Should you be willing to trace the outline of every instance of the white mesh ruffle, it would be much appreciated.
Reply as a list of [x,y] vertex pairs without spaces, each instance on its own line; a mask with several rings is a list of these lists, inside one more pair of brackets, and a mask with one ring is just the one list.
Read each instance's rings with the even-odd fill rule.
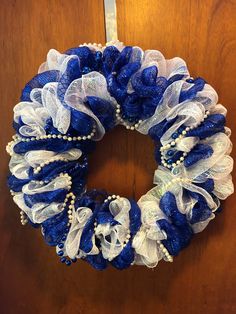
[[124,198],[120,198],[112,201],[109,205],[109,209],[111,213],[114,218],[119,224],[112,226],[108,223],[104,224],[99,224],[96,228],[95,235],[100,239],[101,243],[101,248],[102,254],[104,258],[110,261],[120,254],[123,249],[123,245],[129,232],[129,224],[130,222],[129,217],[130,203],[128,199]]

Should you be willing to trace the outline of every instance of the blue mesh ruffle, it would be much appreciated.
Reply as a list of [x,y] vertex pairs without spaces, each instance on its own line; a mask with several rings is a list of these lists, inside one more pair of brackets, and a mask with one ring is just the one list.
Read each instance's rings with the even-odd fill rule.
[[29,179],[24,179],[26,180],[16,178],[14,175],[9,175],[8,178],[8,186],[12,191],[17,192],[21,192],[23,186],[29,182],[31,180]]
[[212,212],[207,204],[207,203],[203,196],[197,193],[189,191],[189,195],[195,199],[197,200],[191,212],[191,216],[190,223],[192,224],[207,220],[212,214]]
[[179,100],[180,103],[184,101],[193,99],[197,94],[197,92],[202,91],[204,87],[206,81],[201,78],[195,78],[197,79],[193,80],[193,86],[192,86],[187,90],[185,90],[181,91],[180,95]]
[[67,67],[65,71],[60,77],[58,82],[57,93],[58,98],[61,102],[62,103],[66,105],[64,101],[64,96],[68,87],[69,87],[70,83],[74,81],[76,79],[80,77],[81,77],[82,74],[80,68],[80,63],[78,59],[77,58],[75,59],[70,59],[67,64]]
[[42,73],[38,74],[31,80],[27,83],[22,91],[21,97],[21,101],[31,101],[30,96],[32,89],[37,88],[41,88],[45,85],[50,82],[57,82],[59,78],[59,71],[53,70],[49,71],[46,71]]
[[107,131],[111,129],[115,126],[115,112],[114,108],[111,103],[107,101],[97,97],[88,96],[87,98],[87,102],[89,107],[92,111],[97,117],[98,118],[105,129],[105,131]]
[[95,145],[94,141],[89,140],[83,141],[68,141],[61,139],[55,138],[57,139],[43,139],[38,141],[22,142],[17,143],[14,147],[14,152],[18,154],[24,154],[29,151],[40,150],[48,150],[60,153],[60,152],[64,152],[74,148],[82,149],[80,150],[85,154],[91,153],[94,149]]
[[225,119],[224,115],[220,114],[214,114],[210,115],[203,121],[201,125],[194,129],[189,131],[186,136],[191,137],[191,136],[198,137],[201,139],[204,139],[213,135],[219,132],[224,132]]
[[64,189],[59,189],[55,190],[31,195],[27,194],[24,194],[24,200],[26,205],[31,208],[34,204],[40,203],[44,203],[49,204],[53,202],[63,203],[64,200],[68,191]]
[[157,221],[157,223],[162,230],[164,230],[167,235],[167,239],[161,241],[162,243],[167,249],[170,254],[174,256],[178,255],[179,252],[189,244],[193,234],[191,227],[189,225],[185,225],[181,228],[174,225],[173,225],[166,220],[162,219]]
[[210,157],[213,153],[213,150],[211,146],[210,145],[202,144],[197,144],[191,151],[187,156],[184,161],[184,165],[185,167],[189,167],[196,163],[197,162],[202,159],[206,159]]
[[68,215],[66,210],[64,210],[64,211],[48,219],[42,223],[42,229],[45,240],[47,244],[51,246],[55,246],[59,244],[67,234],[69,230],[68,225],[67,227],[68,221]]

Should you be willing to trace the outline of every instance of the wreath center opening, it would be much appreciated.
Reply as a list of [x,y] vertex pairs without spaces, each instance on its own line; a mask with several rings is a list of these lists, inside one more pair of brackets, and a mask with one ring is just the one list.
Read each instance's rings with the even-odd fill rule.
[[137,200],[142,195],[152,187],[153,183],[153,174],[157,166],[154,156],[154,143],[149,136],[142,135],[138,132],[133,132],[127,131],[123,126],[116,126],[113,130],[109,131],[99,143],[97,143],[95,151],[89,157],[89,170],[87,183],[88,189],[101,187],[108,192],[131,197]]

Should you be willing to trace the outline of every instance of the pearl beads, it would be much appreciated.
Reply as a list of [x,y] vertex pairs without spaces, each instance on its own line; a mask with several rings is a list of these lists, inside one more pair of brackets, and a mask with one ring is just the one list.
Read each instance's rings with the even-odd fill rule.
[[84,44],[80,44],[79,47],[88,46],[86,47],[95,48],[101,50],[102,46],[103,47],[101,43],[82,43]]
[[10,194],[14,197],[17,193],[12,190],[10,190]]
[[111,46],[113,46],[117,44],[121,46],[125,45],[123,44],[124,43],[119,41],[119,40],[112,40],[106,43],[106,47],[113,45]]
[[42,169],[45,166],[50,164],[51,163],[58,161],[62,161],[66,162],[69,161],[65,158],[61,157],[56,157],[52,158],[52,159],[40,164],[38,167],[34,168],[34,174],[38,174]]
[[118,103],[116,106],[116,117],[117,121],[124,125],[126,128],[127,129],[132,130],[132,131],[138,128],[139,126],[142,122],[142,120],[140,120],[136,123],[133,125],[131,125],[124,120],[122,118],[120,115],[121,111],[120,106]]
[[121,246],[124,248],[129,242],[131,238],[131,235],[129,229],[128,232],[126,236],[126,240],[125,238],[123,245]]
[[9,142],[6,147],[6,150],[9,155],[12,155],[12,145],[16,143],[17,142],[26,142],[43,140],[48,139],[60,139],[71,142],[72,141],[80,141],[91,140],[94,136],[96,131],[96,127],[93,127],[92,131],[89,135],[83,136],[77,136],[73,137],[65,135],[59,134],[51,134],[34,137],[28,138],[23,138],[18,135],[13,136],[13,141]]
[[119,195],[111,195],[113,196],[108,196],[104,201],[104,203],[117,199],[121,198],[120,197]]
[[[178,142],[180,142],[181,139],[186,136],[187,133],[191,130],[197,127],[202,123],[200,122],[201,123],[194,125],[196,126],[189,126],[182,130],[181,134],[177,135],[179,134],[176,132],[172,134],[172,141],[169,143],[165,145],[164,145],[160,148],[161,156],[161,162],[163,166],[169,169],[173,168],[182,163],[187,155],[187,152],[183,152],[183,156],[180,157],[179,160],[173,162],[169,159],[166,160],[165,155],[165,151],[167,150],[166,156],[172,156],[174,155],[174,151],[169,149],[175,147]],[[203,119],[202,122],[207,118],[210,113],[209,111],[206,111]],[[170,152],[170,150],[171,151],[171,155]]]
[[[75,209],[75,207],[74,206],[76,197],[75,196],[73,193],[74,192],[71,192],[67,194],[63,204],[63,209],[64,207],[65,209],[68,205],[68,211],[67,210],[68,218],[68,222],[67,226],[70,226],[72,222],[73,218],[73,213]],[[70,204],[69,207],[68,204],[68,202],[70,198]]]
[[168,262],[173,262],[173,258],[169,253],[167,249],[165,247],[160,241],[159,243],[159,247],[163,254],[165,258]]
[[72,180],[71,176],[68,175],[70,174],[64,173],[60,173],[59,177],[64,178],[68,178],[69,183],[68,184],[67,189],[70,190],[72,185],[72,181],[70,180]]
[[126,236],[126,240],[124,241],[123,248],[128,244],[131,238],[131,235],[129,231]]
[[6,152],[11,156],[13,156],[13,147],[16,143],[17,141],[18,143],[19,139],[18,135],[13,135],[12,138],[13,140],[8,143],[6,147]]
[[21,223],[22,225],[26,225],[28,221],[28,220],[24,212],[22,211],[20,211],[20,215]]

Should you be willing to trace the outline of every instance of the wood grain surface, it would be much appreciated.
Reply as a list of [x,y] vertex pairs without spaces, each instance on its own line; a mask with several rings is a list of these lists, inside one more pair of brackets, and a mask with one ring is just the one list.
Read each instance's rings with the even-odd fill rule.
[[[235,194],[223,203],[224,210],[200,235],[196,235],[190,246],[175,259],[173,264],[162,262],[153,270],[135,266],[121,272],[111,268],[103,272],[94,271],[88,264],[80,262],[68,268],[59,262],[54,249],[46,246],[39,231],[20,225],[18,208],[14,205],[6,186],[9,159],[5,152],[5,146],[13,133],[11,126],[13,106],[17,103],[24,84],[35,74],[40,63],[44,61],[48,50],[54,48],[63,51],[84,42],[105,42],[103,7],[103,0],[73,0],[67,1],[57,0],[0,0],[0,56],[1,60],[0,83],[1,106],[0,117],[0,163],[1,167],[0,176],[0,310],[1,314],[36,313],[44,314],[51,313],[70,314],[76,313],[97,314],[136,313],[205,314],[236,313],[235,287],[236,283],[236,238],[235,234],[236,216],[236,199]],[[220,101],[228,109],[227,124],[232,130],[232,140],[236,145],[236,132],[235,127],[236,111],[235,107],[236,97],[236,1],[230,0],[121,0],[117,0],[117,6],[119,39],[127,44],[140,46],[144,49],[158,49],[168,58],[179,56],[185,59],[192,75],[204,77],[219,93]],[[89,187],[103,187],[112,192],[126,196],[139,197],[152,187],[152,175],[155,168],[152,142],[147,138],[134,132],[128,132],[121,128],[117,128],[105,137],[90,160],[92,173],[89,177]]]

